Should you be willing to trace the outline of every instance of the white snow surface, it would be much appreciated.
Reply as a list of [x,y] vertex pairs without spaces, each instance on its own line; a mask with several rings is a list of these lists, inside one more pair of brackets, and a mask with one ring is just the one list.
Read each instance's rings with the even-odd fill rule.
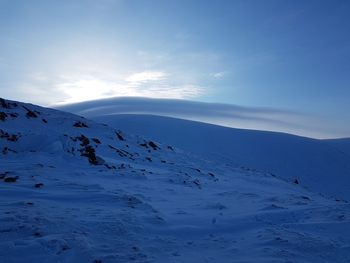
[[112,97],[112,98],[93,100],[69,104],[57,105],[57,108],[80,115],[91,117],[104,115],[121,114],[137,114],[163,116],[188,120],[196,121],[234,128],[241,128],[257,130],[264,130],[284,132],[312,137],[323,138],[333,137],[340,132],[334,127],[325,125],[324,121],[312,115],[294,111],[265,107],[248,107],[230,104],[212,103],[175,99],[162,99],[139,97]]
[[[99,122],[108,124],[113,127],[120,127],[126,132],[133,134],[140,134],[170,144],[208,159],[228,162],[240,166],[245,166],[277,175],[287,180],[297,180],[305,187],[317,192],[326,194],[333,197],[350,199],[350,150],[348,139],[330,140],[319,140],[282,133],[229,128],[210,124],[161,116],[130,114],[104,114],[99,111],[99,115],[94,114],[90,117]],[[85,116],[90,116],[87,110]]]
[[[113,128],[72,114],[13,101],[0,101],[0,262],[217,262],[350,262],[350,204],[343,198],[321,193],[322,187],[305,187],[306,177],[299,177],[299,185],[284,175],[283,170],[278,174],[239,163],[244,158],[248,158],[250,153],[234,160],[224,152],[220,156],[196,149],[192,151],[163,142],[156,137],[131,135],[123,130],[125,123],[121,122],[121,128],[115,123]],[[267,148],[257,147],[264,143],[257,140],[252,142],[264,159],[276,145],[271,145]],[[195,140],[192,134],[175,132],[183,127],[179,126],[177,130],[170,131],[177,140]],[[205,129],[197,136],[208,136],[205,142],[211,145],[223,134],[212,133],[204,135]],[[340,185],[347,182],[334,169],[334,176],[330,178]],[[300,138],[300,145],[306,144],[310,149],[313,144],[304,138]],[[282,144],[290,137],[276,134]],[[320,179],[312,183],[319,186],[325,182]],[[309,163],[310,167],[322,163]],[[338,159],[330,159],[329,162],[338,162]],[[286,174],[290,167],[285,165]],[[323,151],[321,146],[315,151]],[[333,158],[340,158],[337,154]]]

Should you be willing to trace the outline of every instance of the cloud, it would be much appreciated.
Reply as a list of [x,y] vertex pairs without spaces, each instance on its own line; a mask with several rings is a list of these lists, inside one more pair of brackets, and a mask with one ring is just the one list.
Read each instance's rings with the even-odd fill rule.
[[[215,103],[207,103],[173,99],[133,98],[116,98],[85,102],[63,106],[61,109],[92,118],[100,116],[119,114],[142,114],[164,116],[203,122],[229,127],[283,132],[316,138],[325,138],[334,137],[335,131],[326,126],[322,120],[314,116],[291,111],[271,108],[255,107],[244,107],[235,105]],[[189,87],[179,87],[177,91],[187,90]]]
[[31,73],[29,76],[32,80],[40,82],[47,81],[48,79],[47,75],[45,73],[41,72],[33,72],[35,73]]
[[223,71],[222,72],[218,72],[212,73],[210,75],[215,78],[219,79],[224,77],[227,73],[228,72]]
[[204,92],[205,89],[203,87],[195,85],[161,85],[163,86],[158,86],[150,87],[146,89],[139,89],[138,92],[137,96],[147,97],[154,98],[161,98],[182,99],[191,98],[196,97],[200,95]]
[[96,78],[88,77],[78,79],[73,79],[67,78],[65,82],[56,85],[57,89],[61,91],[65,94],[67,98],[62,103],[70,103],[88,100],[104,98],[112,95],[113,96],[118,95],[120,96],[127,95],[131,92],[116,83],[111,81],[107,81]]
[[134,96],[160,98],[185,99],[193,98],[202,94],[205,89],[198,85],[182,83],[173,84],[171,79],[168,79],[169,74],[162,71],[141,71],[128,75],[121,79],[105,79],[87,76],[75,76],[77,77],[65,76],[61,77],[61,81],[54,87],[65,95],[65,99],[57,103],[58,104],[73,103],[83,101],[113,97]]
[[167,73],[160,71],[145,71],[141,72],[132,74],[125,79],[125,81],[130,83],[131,84],[136,85],[140,85],[140,84],[152,81],[157,81],[165,79],[168,75]]

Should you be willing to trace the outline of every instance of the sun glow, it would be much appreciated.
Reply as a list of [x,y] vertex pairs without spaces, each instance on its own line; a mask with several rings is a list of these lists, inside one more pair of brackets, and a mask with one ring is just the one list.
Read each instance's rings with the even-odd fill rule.
[[85,78],[78,80],[71,80],[64,83],[58,85],[58,88],[63,91],[67,98],[63,103],[71,103],[83,101],[103,98],[111,96],[128,96],[132,96],[136,94],[131,94],[130,90],[126,89],[114,82],[110,81],[105,81],[100,79],[94,78]]
[[64,77],[62,82],[56,86],[60,90],[66,95],[66,99],[61,104],[78,102],[111,97],[132,96],[159,98],[167,98],[180,99],[191,98],[200,95],[202,92],[203,88],[199,86],[189,84],[175,85],[171,85],[168,79],[169,75],[168,73],[160,71],[144,71],[128,75],[121,79],[105,80],[101,78],[89,77],[82,77],[76,78],[68,77]]

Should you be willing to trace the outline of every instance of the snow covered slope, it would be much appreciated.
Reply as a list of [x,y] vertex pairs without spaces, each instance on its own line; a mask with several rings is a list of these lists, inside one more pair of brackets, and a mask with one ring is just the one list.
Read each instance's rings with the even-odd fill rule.
[[350,157],[350,138],[345,138],[341,139],[335,139],[325,140],[325,142],[327,142],[332,146],[337,148],[344,153]]
[[22,103],[0,100],[0,262],[214,262],[350,262],[350,205],[346,201],[325,197],[305,189],[302,185],[287,181],[280,176],[236,164],[228,159],[206,158],[167,144],[137,136],[71,114]]
[[116,97],[110,98],[63,105],[57,108],[80,115],[92,117],[115,114],[138,114],[163,116],[196,121],[234,128],[243,128],[257,130],[265,130],[292,133],[293,134],[309,135],[309,137],[327,138],[329,133],[334,134],[332,127],[325,127],[323,120],[308,115],[286,110],[262,107],[245,107],[237,105],[216,103],[211,103],[174,99],[160,99],[140,97]]
[[[159,141],[174,145],[185,150],[204,157],[208,159],[212,158],[226,162],[248,167],[275,174],[288,180],[297,180],[304,186],[314,191],[337,197],[350,199],[350,155],[336,147],[335,140],[331,144],[324,141],[281,133],[236,129],[196,122],[166,117],[145,115],[124,114],[104,115],[102,111],[99,116],[94,112],[91,118],[97,121],[116,127],[120,127],[127,132],[133,134],[141,134],[150,138],[155,138]],[[89,116],[89,111],[86,111],[85,115]]]

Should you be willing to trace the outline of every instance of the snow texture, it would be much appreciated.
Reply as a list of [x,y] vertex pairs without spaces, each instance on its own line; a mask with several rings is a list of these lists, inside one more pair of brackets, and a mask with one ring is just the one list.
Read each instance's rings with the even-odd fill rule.
[[[22,103],[5,100],[0,101],[0,262],[230,262],[350,262],[350,206],[346,199],[325,194],[321,185],[331,179],[340,186],[349,181],[338,177],[338,171],[348,166],[340,167],[332,175],[313,182],[314,188],[304,186],[308,179],[306,174],[301,173],[293,180],[287,179],[289,165],[276,174],[270,171],[240,164],[245,158],[252,161],[256,156],[249,157],[250,151],[236,159],[224,148],[221,156],[208,154],[204,149],[209,149],[218,140],[228,139],[211,126],[203,126],[199,131],[194,123],[190,128],[199,132],[196,136],[208,136],[208,148],[192,143],[193,151],[169,144],[157,137],[130,135],[123,130],[125,122],[115,122],[113,128],[72,114]],[[264,161],[276,146],[261,141],[258,132],[255,144]],[[164,128],[162,132],[167,131],[179,141],[184,140],[188,146],[190,141],[195,139],[190,132],[183,134],[177,132],[180,126],[172,131]],[[304,146],[311,151],[322,151],[324,147],[300,137],[295,149]],[[283,143],[290,141],[289,135],[267,133],[270,142],[276,143],[274,136]],[[329,155],[329,162],[341,162],[339,155]],[[323,165],[316,160],[308,166]],[[247,132],[250,139],[256,134]],[[231,148],[232,154],[238,148]],[[145,125],[145,135],[149,131]],[[245,131],[239,131],[242,137]]]

